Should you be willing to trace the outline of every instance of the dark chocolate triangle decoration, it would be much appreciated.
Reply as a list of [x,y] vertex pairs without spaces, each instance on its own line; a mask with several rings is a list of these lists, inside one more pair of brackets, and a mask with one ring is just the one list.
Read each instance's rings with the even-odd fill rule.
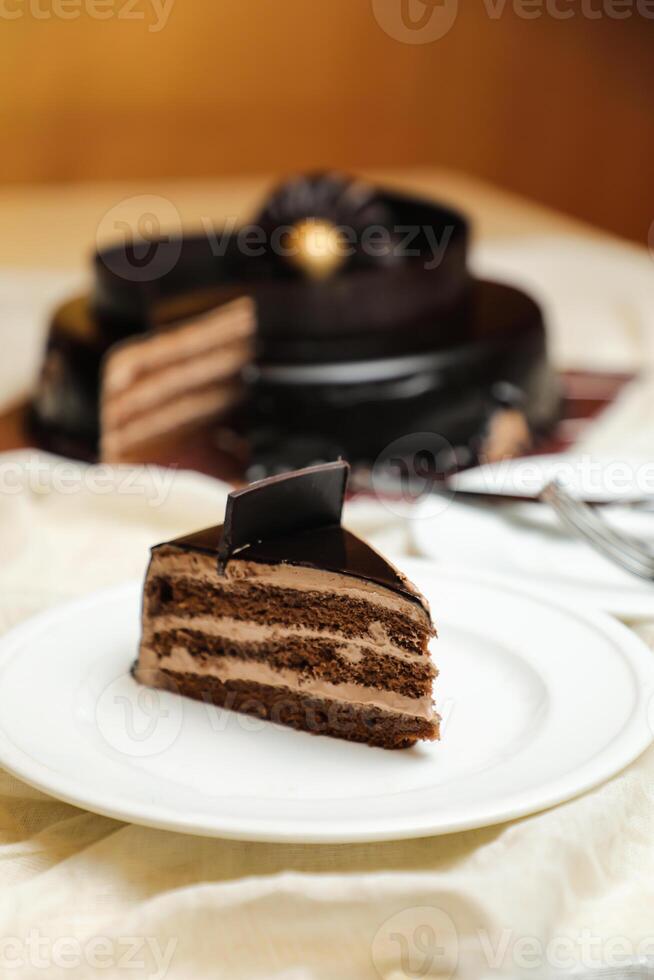
[[224,523],[218,551],[218,571],[222,573],[230,557],[243,548],[256,543],[310,530],[340,524],[343,503],[349,468],[347,462],[339,461],[310,467],[261,480],[241,490],[232,492],[228,497]]

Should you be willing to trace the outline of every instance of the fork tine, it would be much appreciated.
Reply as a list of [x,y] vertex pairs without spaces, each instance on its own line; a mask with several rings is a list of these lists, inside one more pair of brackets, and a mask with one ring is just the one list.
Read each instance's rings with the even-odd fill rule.
[[587,531],[604,542],[610,547],[619,549],[620,553],[627,553],[637,560],[649,563],[652,557],[636,540],[614,530],[600,519],[598,515],[589,507],[573,498],[559,485],[554,484],[545,488],[542,495],[544,500],[554,506],[559,514],[568,516],[581,531]]
[[[621,535],[609,528],[593,513],[592,509],[581,505],[567,494],[558,484],[552,483],[545,487],[540,497],[552,506],[565,524],[585,538],[591,546],[631,573],[650,580],[654,578],[654,558],[643,549],[639,548],[633,539],[623,540]],[[590,511],[591,518],[586,514],[585,510]]]
[[620,549],[620,547],[609,543],[584,526],[577,523],[574,519],[559,513],[562,520],[584,537],[589,545],[627,571],[637,576],[651,580],[654,576],[654,567],[645,559],[634,556]]
[[648,561],[640,557],[635,557],[597,535],[586,525],[577,521],[574,515],[572,515],[555,505],[555,509],[564,524],[584,538],[590,546],[631,573],[652,580],[654,570]]
[[637,547],[635,541],[623,542],[618,535],[613,532],[607,534],[605,526],[596,520],[588,520],[581,509],[576,506],[576,501],[569,499],[565,500],[565,492],[545,495],[555,508],[561,519],[569,526],[583,536],[598,550],[635,574],[650,578],[654,577],[654,561],[650,555]]
[[654,566],[654,557],[631,536],[615,530],[603,520],[601,516],[590,506],[572,497],[557,484],[550,484],[544,489],[542,497],[549,502],[554,503],[551,497],[555,497],[560,508],[572,514],[580,523],[592,530],[609,544],[627,552],[637,559],[650,563]]

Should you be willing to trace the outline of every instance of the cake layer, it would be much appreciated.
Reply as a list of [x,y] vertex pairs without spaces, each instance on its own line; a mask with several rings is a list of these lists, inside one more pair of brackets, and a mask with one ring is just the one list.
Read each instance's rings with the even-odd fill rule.
[[103,363],[100,398],[101,430],[101,458],[110,461],[118,461],[136,446],[165,434],[224,415],[242,396],[241,371],[251,358],[254,315],[251,300],[242,297],[201,315],[136,336],[113,346],[106,354]]
[[391,690],[367,686],[349,681],[334,683],[319,677],[303,677],[296,670],[289,668],[276,668],[266,663],[254,661],[245,661],[237,657],[195,658],[183,647],[176,647],[170,656],[159,657],[158,650],[142,645],[137,671],[137,679],[141,679],[152,670],[174,670],[204,678],[213,677],[223,682],[232,681],[257,683],[276,688],[281,687],[303,694],[325,698],[338,702],[371,705],[393,712],[430,720],[435,716],[431,693],[417,697],[410,697]]
[[[144,636],[155,634],[195,629],[210,641],[217,637],[227,642],[242,644],[258,644],[269,641],[276,642],[281,633],[292,641],[315,642],[329,642],[340,647],[344,645],[343,633],[333,629],[313,629],[303,624],[286,625],[282,632],[278,626],[264,623],[254,623],[218,615],[183,616],[168,613],[159,615],[149,615],[144,627]],[[432,668],[428,653],[407,651],[397,647],[388,638],[383,630],[375,630],[373,635],[359,637],[347,636],[347,651],[341,651],[341,655],[356,663],[360,661],[367,650],[374,649],[374,653],[411,665]]]
[[[163,576],[172,580],[188,579],[211,586],[217,583],[235,585],[242,580],[264,587],[291,589],[298,592],[326,592],[362,600],[391,613],[395,612],[404,617],[413,625],[432,635],[433,631],[427,604],[410,582],[372,549],[366,546],[367,560],[361,562],[359,551],[349,546],[362,544],[355,536],[341,529],[326,529],[313,535],[296,535],[288,546],[287,560],[271,561],[275,550],[272,543],[256,544],[243,550],[238,557],[229,563],[224,576],[217,576],[217,547],[222,528],[216,527],[157,547],[152,554],[149,577]],[[317,550],[312,562],[310,558],[314,546]],[[333,547],[330,538],[336,539],[338,547]],[[308,548],[302,545],[305,540],[311,544]],[[322,568],[315,561],[325,562]]]
[[106,395],[110,397],[133,386],[138,379],[170,367],[175,367],[191,359],[220,350],[228,350],[236,344],[251,340],[254,328],[254,313],[251,301],[244,297],[205,313],[158,330],[139,335],[115,346],[108,357],[103,378],[103,385]]
[[315,630],[339,628],[345,638],[380,635],[402,649],[418,653],[424,650],[426,631],[413,624],[403,615],[356,596],[338,594],[322,589],[295,589],[242,581],[223,583],[218,576],[212,584],[185,577],[168,578],[153,576],[146,585],[147,612],[151,617],[173,611],[179,616],[218,615],[249,622],[264,621],[272,625],[307,625]]
[[181,360],[172,366],[145,371],[136,378],[130,387],[111,393],[105,390],[103,410],[103,424],[107,429],[124,424],[152,409],[182,397],[189,391],[212,386],[217,387],[220,382],[237,378],[249,356],[249,341],[235,341],[216,350],[204,352]]
[[339,640],[293,635],[285,630],[269,631],[256,642],[239,639],[221,633],[219,626],[209,634],[198,628],[195,620],[191,620],[188,628],[159,630],[155,619],[151,630],[144,632],[143,642],[156,650],[160,658],[173,661],[181,650],[185,660],[189,654],[200,671],[210,660],[218,664],[233,660],[268,665],[276,671],[294,670],[302,681],[323,680],[333,683],[349,682],[367,687],[385,688],[411,698],[420,698],[433,681],[435,670],[429,660],[410,662],[382,654],[373,648],[360,644],[353,650],[343,637]]
[[139,678],[150,686],[166,689],[195,699],[312,733],[337,737],[385,748],[404,748],[413,745],[418,739],[438,739],[438,717],[428,720],[395,713],[373,705],[332,701],[327,698],[303,694],[286,688],[239,680],[222,681],[216,677],[160,669],[149,671],[147,679]]
[[200,389],[189,392],[131,420],[125,424],[113,429],[104,429],[101,441],[101,459],[106,462],[118,462],[136,447],[156,437],[202,423],[214,418],[218,419],[239,401],[242,391],[242,387],[239,381],[231,380],[217,385],[212,384]]

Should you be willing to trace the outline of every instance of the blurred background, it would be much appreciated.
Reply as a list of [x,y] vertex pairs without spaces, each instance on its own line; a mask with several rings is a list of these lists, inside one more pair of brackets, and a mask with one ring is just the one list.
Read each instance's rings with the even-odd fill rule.
[[282,173],[330,165],[350,169],[436,166],[462,170],[644,244],[654,212],[652,93],[654,89],[654,5],[643,0],[526,0],[521,4],[491,0],[467,3],[445,0],[336,0],[321,4],[304,0],[0,0],[0,112],[4,136],[0,164],[0,189],[19,184]]

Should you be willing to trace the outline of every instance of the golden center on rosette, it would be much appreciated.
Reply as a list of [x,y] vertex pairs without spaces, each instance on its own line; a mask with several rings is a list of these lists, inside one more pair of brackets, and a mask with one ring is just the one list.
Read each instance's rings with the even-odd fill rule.
[[297,222],[289,231],[285,245],[288,251],[288,258],[295,266],[312,279],[325,279],[337,271],[343,264],[347,255],[348,243],[341,230],[328,219],[307,218]]

